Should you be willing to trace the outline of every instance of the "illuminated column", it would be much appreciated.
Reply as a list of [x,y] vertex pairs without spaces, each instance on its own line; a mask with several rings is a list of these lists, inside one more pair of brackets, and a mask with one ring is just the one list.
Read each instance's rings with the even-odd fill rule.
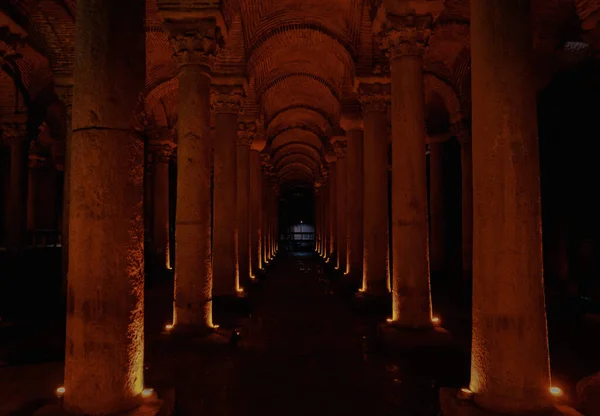
[[337,255],[337,241],[336,243],[337,235],[337,189],[336,182],[337,178],[336,167],[336,157],[332,155],[326,155],[327,161],[329,164],[329,199],[328,197],[329,204],[328,217],[329,215],[328,228],[327,232],[329,237],[329,255],[328,257],[331,261],[333,257]]
[[261,159],[261,152],[264,147],[264,142],[260,140],[255,140],[252,145],[250,153],[250,211],[251,215],[250,224],[250,230],[251,234],[250,238],[251,256],[251,277],[255,278],[263,267],[261,254],[262,250],[262,225],[261,221],[262,215],[262,182]]
[[477,406],[498,413],[523,414],[545,411],[550,402],[550,374],[543,277],[538,141],[537,136],[536,80],[532,64],[532,18],[530,1],[489,0],[471,3],[472,85],[473,112],[472,125],[474,242],[473,247],[473,319],[471,388]]
[[72,124],[72,110],[73,88],[73,81],[72,76],[67,75],[63,76],[54,76],[54,89],[59,99],[64,105],[66,118],[65,123],[65,137],[64,146],[61,146],[61,150],[64,149],[62,159],[64,160],[63,167],[64,176],[63,189],[61,232],[61,263],[62,285],[63,294],[66,295],[68,270],[69,226],[70,188],[70,171]]
[[347,112],[342,119],[341,125],[346,131],[347,152],[348,156],[347,183],[347,205],[348,209],[347,222],[347,267],[346,272],[356,279],[362,279],[363,259],[363,178],[364,172],[363,163],[363,127],[362,114],[359,107],[352,112]]
[[347,150],[345,140],[337,140],[334,144],[337,158],[336,167],[337,211],[336,219],[337,237],[337,268],[341,273],[345,273],[346,269],[347,245],[347,213],[348,209],[347,202]]
[[330,252],[329,226],[330,216],[329,200],[330,196],[329,186],[327,178],[328,178],[328,171],[322,171],[323,176],[322,193],[322,215],[323,219],[322,226],[322,237],[323,241],[322,248],[322,256],[324,259],[328,259]]
[[64,405],[66,412],[76,414],[113,414],[138,406],[143,387],[144,341],[143,177],[144,173],[144,143],[135,121],[145,80],[145,0],[134,0],[124,4],[94,0],[79,0],[77,4],[76,20],[78,27],[76,36],[72,132],[70,152],[69,266],[64,383],[65,388]]
[[444,155],[445,144],[448,138],[448,134],[441,135],[427,138],[427,142],[429,146],[429,224],[430,228],[429,233],[430,267],[432,272],[438,272],[442,273],[446,271],[447,262],[446,258],[447,254],[446,245],[446,207],[444,194],[445,190]]
[[153,250],[156,257],[156,265],[162,270],[171,270],[170,259],[170,234],[169,207],[170,203],[169,192],[169,162],[172,157],[175,150],[175,144],[169,138],[169,132],[166,129],[150,133],[149,150],[152,156],[153,178],[153,220],[152,224],[153,238]]
[[215,114],[214,171],[214,187],[213,196],[214,200],[213,219],[213,296],[237,296],[239,285],[238,252],[237,203],[237,152],[238,130],[238,116],[241,106],[243,91],[242,86],[224,85],[213,85],[212,98],[212,104]]
[[3,134],[3,142],[10,147],[10,163],[8,208],[6,218],[7,248],[11,251],[18,251],[22,249],[25,243],[27,220],[26,216],[27,190],[27,170],[28,146],[26,120],[26,114],[0,119],[0,129]]
[[461,147],[461,171],[462,183],[461,192],[462,202],[461,206],[462,226],[462,270],[464,278],[471,278],[473,261],[472,255],[473,245],[473,187],[472,164],[471,137],[469,127],[462,124],[457,124],[452,127],[454,132]]
[[238,232],[238,252],[239,274],[239,279],[241,287],[247,287],[250,277],[250,175],[250,147],[256,131],[256,126],[254,122],[249,123],[239,123],[238,130],[237,155],[237,210]]
[[212,299],[213,277],[211,237],[212,219],[211,169],[213,164],[213,145],[211,137],[210,119],[211,69],[218,40],[218,29],[215,18],[206,18],[195,21],[193,28],[183,22],[171,21],[167,12],[162,12],[174,54],[174,58],[179,67],[178,75],[179,83],[177,165],[177,195],[175,229],[176,233],[174,323],[177,332],[208,333],[213,329],[212,314]]
[[389,84],[361,84],[359,86],[360,99],[363,109],[364,125],[363,160],[364,164],[363,201],[364,205],[363,210],[364,219],[363,228],[364,235],[363,252],[363,277],[362,292],[368,295],[380,296],[389,293],[387,272],[388,228],[388,168],[387,107],[389,100],[390,88]]
[[389,52],[392,78],[392,247],[393,274],[392,281],[393,308],[392,319],[395,326],[413,328],[432,328],[429,265],[426,164],[424,87],[423,82],[423,55],[432,17],[421,15],[388,15],[385,23],[382,46]]
[[321,222],[320,213],[320,191],[319,184],[315,183],[314,193],[315,199],[315,250],[318,254],[320,250],[320,243],[321,239],[320,232],[320,226]]

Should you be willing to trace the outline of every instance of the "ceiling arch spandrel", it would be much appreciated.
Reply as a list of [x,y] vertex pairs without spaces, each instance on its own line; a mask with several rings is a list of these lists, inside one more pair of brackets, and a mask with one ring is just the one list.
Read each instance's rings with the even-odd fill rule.
[[300,142],[312,147],[316,149],[321,149],[323,145],[319,137],[313,133],[305,130],[299,129],[291,129],[293,130],[288,130],[280,134],[273,139],[271,143],[271,147],[275,152],[279,148],[288,144]]
[[334,124],[338,124],[340,117],[340,104],[338,100],[325,85],[309,77],[300,76],[296,77],[287,78],[274,85],[265,92],[261,98],[266,119],[269,123],[283,110],[287,108],[298,108],[313,109],[327,117],[328,121]]

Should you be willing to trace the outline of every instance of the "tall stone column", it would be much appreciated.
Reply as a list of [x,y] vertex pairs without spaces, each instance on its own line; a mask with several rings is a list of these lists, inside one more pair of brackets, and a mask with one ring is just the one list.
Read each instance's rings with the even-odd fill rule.
[[212,299],[213,277],[211,237],[212,217],[211,170],[213,163],[213,146],[211,138],[210,117],[211,68],[219,34],[216,19],[206,18],[196,21],[191,27],[183,22],[171,21],[168,14],[163,13],[166,20],[165,24],[174,53],[174,58],[179,67],[178,75],[179,85],[177,165],[176,243],[174,320],[175,330],[182,332],[208,332],[213,328],[212,315]]
[[250,199],[251,209],[250,228],[251,236],[250,240],[251,248],[251,277],[255,279],[263,268],[262,255],[262,182],[261,157],[261,152],[264,147],[264,140],[257,132],[257,138],[252,144],[250,154]]
[[50,159],[44,156],[37,154],[30,149],[29,156],[29,164],[27,208],[27,229],[30,231],[55,229],[56,225],[56,195],[57,191],[56,182],[57,176],[53,165]]
[[336,158],[328,155],[329,171],[329,186],[328,184],[329,192],[329,209],[328,214],[329,218],[327,231],[329,238],[329,255],[328,257],[329,261],[333,260],[337,254],[337,185]]
[[215,112],[216,138],[214,145],[214,183],[213,278],[213,296],[236,296],[240,287],[239,282],[238,253],[237,200],[237,151],[238,117],[241,107],[243,92],[242,86],[228,85],[213,85],[213,108]]
[[346,131],[348,169],[347,174],[347,205],[348,209],[347,222],[347,230],[348,236],[347,243],[347,267],[346,271],[353,279],[362,279],[363,259],[363,179],[364,171],[363,148],[363,122],[360,107],[353,112],[345,115],[342,119],[341,125]]
[[472,164],[471,137],[470,132],[468,127],[461,124],[458,124],[451,127],[461,147],[461,194],[462,202],[461,206],[462,228],[462,271],[465,278],[470,279],[472,275],[473,257],[472,258],[473,244],[473,187]]
[[14,252],[19,251],[24,247],[25,243],[27,220],[26,213],[27,201],[28,147],[27,118],[25,114],[20,114],[6,118],[0,119],[0,129],[3,135],[3,142],[10,147],[10,166],[8,200],[9,200],[7,214],[5,219],[6,223],[7,244],[7,249]]
[[364,170],[363,197],[364,232],[363,255],[363,279],[361,291],[367,295],[380,296],[389,293],[388,286],[386,253],[388,249],[388,168],[387,107],[389,100],[390,88],[389,84],[363,84],[359,85],[359,98],[362,104],[364,121],[364,152],[363,156]]
[[443,273],[447,271],[446,226],[446,206],[444,193],[445,189],[444,156],[445,143],[448,138],[447,134],[427,138],[429,149],[429,233],[430,267],[432,272]]
[[67,412],[77,414],[113,414],[138,406],[143,388],[144,344],[143,180],[144,170],[144,143],[135,120],[145,79],[145,1],[139,0],[124,3],[93,0],[77,1],[76,21],[78,26],[75,53],[72,134],[70,152],[69,267],[64,384],[64,407]]
[[60,76],[54,78],[54,86],[55,92],[64,106],[65,110],[65,131],[63,172],[64,172],[62,211],[61,232],[61,263],[62,285],[63,293],[66,297],[67,288],[69,239],[69,219],[70,197],[70,174],[71,170],[70,165],[71,158],[72,116],[73,86],[73,80],[71,76]]
[[345,140],[337,140],[334,145],[337,157],[336,168],[337,207],[337,213],[336,218],[337,238],[338,244],[337,249],[336,268],[342,273],[346,273],[347,249],[347,214],[348,210],[347,199],[347,149]]
[[322,248],[322,256],[325,260],[329,258],[330,252],[330,237],[329,233],[330,211],[330,193],[327,172],[325,171],[323,176],[322,197],[323,202],[322,205],[322,215],[323,219],[322,224],[322,237],[323,241]]
[[238,128],[237,159],[237,211],[238,233],[238,253],[239,275],[239,282],[241,287],[247,288],[250,277],[250,203],[250,148],[256,129],[255,123],[239,123]]
[[473,247],[473,317],[472,360],[470,389],[474,392],[474,400],[479,407],[498,413],[523,414],[545,410],[550,402],[550,374],[543,277],[539,165],[535,76],[532,64],[532,7],[530,1],[489,0],[485,2],[471,2],[472,81],[473,112],[472,125],[474,242]]
[[175,151],[175,144],[169,140],[169,133],[166,129],[151,133],[151,137],[149,143],[149,151],[152,155],[153,179],[152,187],[153,219],[152,226],[153,246],[153,250],[156,260],[156,266],[162,271],[171,270],[170,257],[171,246],[170,239],[170,233],[169,208],[170,204],[169,191],[169,162]]
[[261,227],[262,231],[261,236],[261,256],[263,265],[269,264],[268,247],[268,235],[269,231],[268,222],[268,217],[269,203],[268,198],[269,194],[269,190],[267,178],[268,162],[267,162],[269,156],[263,155],[263,165],[261,173],[261,198],[262,202],[261,221]]
[[315,209],[315,250],[318,254],[320,250],[320,243],[321,239],[320,232],[320,225],[321,221],[320,214],[320,193],[319,184],[315,183],[314,193]]
[[429,271],[429,260],[427,202],[427,185],[425,133],[425,113],[423,71],[423,55],[429,32],[428,27],[432,21],[432,16],[410,15],[401,16],[388,14],[384,27],[382,47],[389,52],[392,78],[392,266],[393,273],[392,280],[393,309],[392,320],[394,326],[414,328],[432,328]]

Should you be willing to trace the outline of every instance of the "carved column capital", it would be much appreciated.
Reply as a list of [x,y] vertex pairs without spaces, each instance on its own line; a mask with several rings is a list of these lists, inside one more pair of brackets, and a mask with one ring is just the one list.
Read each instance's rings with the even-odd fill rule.
[[335,153],[337,158],[346,158],[347,154],[347,145],[346,141],[336,141],[333,145]]
[[232,85],[213,85],[211,91],[211,109],[217,113],[224,113],[239,114],[243,101],[244,91],[242,86]]
[[386,112],[391,98],[391,84],[374,83],[372,84],[361,83],[358,87],[359,99],[364,113],[373,111]]
[[162,163],[167,164],[174,157],[176,146],[172,141],[166,140],[157,140],[148,142],[148,150],[153,156],[153,163]]
[[68,119],[71,119],[72,113],[73,89],[72,79],[70,83],[66,80],[68,82],[62,83],[58,83],[60,82],[55,81],[54,90],[59,100],[64,104]]
[[431,26],[433,19],[431,15],[420,15],[414,14],[400,15],[388,14],[387,18],[382,27],[380,47],[391,60],[397,59],[404,56],[423,56],[431,33]]
[[40,169],[44,168],[49,167],[49,159],[43,156],[39,155],[35,153],[30,153],[28,159],[28,167],[31,169]]
[[240,121],[238,124],[238,145],[243,146],[251,146],[257,133],[257,127],[255,122],[248,122]]
[[173,58],[178,66],[193,65],[197,65],[206,68],[209,72],[212,70],[216,54],[223,45],[223,37],[216,18],[207,17],[197,20],[168,20],[164,22],[164,26],[169,34],[169,40],[173,53]]

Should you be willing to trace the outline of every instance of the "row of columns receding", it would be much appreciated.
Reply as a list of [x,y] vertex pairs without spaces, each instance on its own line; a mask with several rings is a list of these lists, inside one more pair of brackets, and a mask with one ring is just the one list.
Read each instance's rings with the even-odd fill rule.
[[[71,135],[68,139],[68,298],[64,404],[68,410],[79,414],[116,412],[138,404],[143,387],[144,337],[143,314],[143,144],[133,120],[145,79],[144,34],[145,2],[139,1],[129,3],[125,15],[117,3],[80,0],[77,5],[78,28]],[[472,74],[472,194],[473,216],[473,327],[471,385],[477,404],[483,408],[508,413],[538,411],[550,405],[550,378],[542,272],[539,170],[529,2],[490,1],[471,4]],[[430,17],[390,18],[387,29],[391,69],[391,86],[378,82],[361,83],[362,125],[346,126],[348,156],[331,165],[328,182],[318,192],[319,251],[326,256],[338,252],[338,266],[352,274],[362,275],[365,294],[393,293],[393,327],[431,329],[431,311],[425,159],[425,136],[422,52]],[[174,325],[180,330],[201,331],[213,328],[211,308],[213,289],[229,293],[238,291],[241,256],[240,231],[225,219],[236,223],[247,195],[249,276],[261,269],[276,247],[275,231],[276,205],[260,168],[260,154],[246,145],[237,147],[236,99],[224,101],[216,112],[216,141],[210,140],[211,64],[218,41],[217,18],[205,17],[190,24],[165,14],[165,25],[175,49],[179,82],[175,286]],[[392,106],[392,253],[387,254],[387,150],[387,104]],[[239,181],[215,191],[214,207],[211,174],[214,162],[215,183]],[[240,166],[248,165],[247,183],[233,167],[241,159]],[[122,65],[99,58],[110,52]],[[389,258],[393,263],[393,276],[386,277]],[[215,275],[217,268],[229,278],[221,280]],[[223,227],[219,238],[210,227]],[[465,149],[463,164],[471,165]],[[247,187],[258,191],[236,192]],[[227,97],[235,96],[227,85]],[[237,196],[238,204],[228,205]]]

